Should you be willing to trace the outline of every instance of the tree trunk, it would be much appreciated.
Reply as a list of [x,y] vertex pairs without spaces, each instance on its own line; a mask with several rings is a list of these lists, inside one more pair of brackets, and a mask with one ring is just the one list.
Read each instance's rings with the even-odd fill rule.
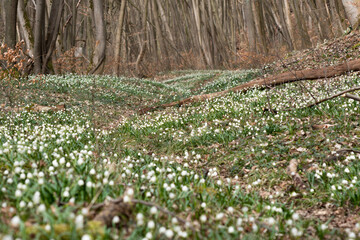
[[306,23],[304,19],[304,17],[301,12],[300,6],[298,0],[291,0],[292,5],[296,20],[297,26],[301,39],[302,48],[308,48],[312,46],[311,41],[309,35],[307,31]]
[[120,75],[120,57],[121,47],[123,28],[124,19],[126,7],[126,1],[128,0],[122,0],[121,3],[119,15],[117,30],[115,42],[115,59],[114,74]]
[[16,30],[17,12],[17,8],[18,0],[2,0],[4,1],[5,19],[5,44],[10,48],[14,48],[16,44]]
[[249,48],[250,52],[256,52],[256,32],[254,20],[253,13],[252,5],[250,0],[246,0],[245,5],[245,18],[247,31]]
[[42,73],[42,64],[44,48],[44,40],[45,18],[45,0],[37,0],[36,3],[36,7],[34,31],[35,31],[34,36],[34,70],[35,74],[39,74]]
[[29,55],[32,57],[33,57],[34,45],[34,38],[32,28],[31,30],[30,20],[25,13],[25,11],[24,0],[19,0],[18,2],[17,15],[19,23],[19,27],[20,27],[23,34],[23,35],[27,50],[29,51]]
[[360,8],[359,4],[360,5],[358,0],[342,0],[342,2],[345,8],[346,14],[348,18],[350,21],[351,25],[354,25],[358,23],[359,19]]
[[49,20],[50,19],[47,32],[46,43],[44,53],[46,56],[44,59],[42,67],[42,71],[44,74],[47,70],[46,68],[49,61],[55,48],[56,44],[57,37],[59,32],[60,23],[61,21],[64,4],[64,0],[53,0],[50,12]]
[[103,1],[101,0],[93,0],[94,7],[93,11],[94,11],[95,36],[96,34],[95,51],[93,61],[95,67],[92,69],[90,73],[101,73],[101,69],[99,72],[100,66],[104,64],[105,57],[106,43],[106,32],[105,27],[104,12]]

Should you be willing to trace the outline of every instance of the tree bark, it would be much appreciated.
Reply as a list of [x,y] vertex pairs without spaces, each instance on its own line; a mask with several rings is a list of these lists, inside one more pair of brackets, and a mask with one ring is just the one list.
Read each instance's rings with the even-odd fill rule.
[[54,50],[56,45],[56,41],[58,36],[60,24],[61,21],[64,4],[64,0],[53,0],[50,12],[49,20],[50,19],[48,27],[46,41],[44,53],[46,55],[43,62],[42,68],[42,72],[44,73],[48,70],[46,68],[49,61]]
[[351,25],[356,25],[359,20],[360,9],[359,2],[358,0],[342,0],[342,2],[345,8],[346,14],[348,18],[350,21]]
[[30,57],[33,57],[34,45],[34,39],[33,32],[31,28],[30,20],[25,13],[25,11],[24,0],[19,0],[18,2],[17,15],[19,23],[19,27],[20,27],[23,34],[24,39],[26,46],[27,50],[28,49]]
[[42,73],[42,65],[44,46],[44,39],[45,17],[45,0],[37,0],[36,3],[36,7],[34,31],[35,31],[34,36],[34,74],[38,74]]
[[256,52],[256,32],[254,20],[253,13],[252,5],[250,0],[246,0],[245,5],[245,18],[247,31],[249,48],[250,52]]
[[119,15],[117,30],[115,42],[115,65],[114,74],[120,75],[120,57],[121,47],[123,28],[124,19],[126,7],[126,1],[128,0],[122,0],[121,3]]
[[105,25],[104,12],[103,1],[101,0],[93,0],[94,7],[93,11],[94,11],[95,37],[96,38],[95,47],[95,51],[93,61],[94,66],[96,66],[89,72],[92,73],[101,73],[100,67],[104,64],[105,57],[106,43],[106,34]]
[[4,1],[5,19],[5,44],[10,48],[14,48],[16,44],[16,36],[17,32],[16,32],[17,12],[17,8],[18,0],[2,0]]

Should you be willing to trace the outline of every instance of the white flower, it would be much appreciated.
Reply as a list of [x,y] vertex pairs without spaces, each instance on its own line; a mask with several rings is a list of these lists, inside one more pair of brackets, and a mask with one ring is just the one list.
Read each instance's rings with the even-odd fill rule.
[[233,233],[235,232],[235,228],[232,226],[231,225],[228,229],[228,233],[232,234]]
[[206,222],[207,220],[207,219],[206,215],[201,215],[200,218],[201,223],[202,222]]
[[152,239],[153,237],[152,233],[150,232],[148,232],[145,237],[147,239]]
[[166,230],[165,235],[166,237],[171,238],[175,235],[174,234],[172,230],[171,229],[167,229],[169,230]]
[[157,209],[154,205],[152,208],[151,206],[150,213],[150,214],[155,215],[157,213]]
[[112,220],[112,223],[115,224],[119,223],[120,221],[120,220],[119,216],[115,216]]
[[345,173],[350,173],[350,170],[347,168],[345,168],[344,172],[345,170]]
[[229,213],[233,213],[234,212],[234,208],[232,207],[230,207],[227,209]]
[[354,232],[350,232],[348,233],[349,239],[355,239],[356,238],[356,234]]
[[14,216],[11,220],[11,225],[14,227],[19,227],[19,226],[21,222],[21,220],[19,216]]
[[13,237],[10,235],[7,235],[3,236],[2,240],[13,240]]
[[37,211],[40,213],[45,211],[46,210],[46,206],[43,204],[42,204],[38,206]]
[[76,215],[75,222],[76,229],[83,229],[84,225],[84,219],[83,215],[78,215],[77,217]]
[[19,189],[15,191],[15,196],[17,197],[21,197],[22,195],[22,193]]
[[242,212],[244,212],[244,213],[248,212],[249,208],[248,210],[248,206],[247,208],[246,206],[242,208]]
[[86,234],[82,236],[81,240],[91,240],[92,239],[90,235]]
[[271,217],[267,219],[267,223],[270,225],[274,225],[276,221],[275,220],[275,219]]
[[326,230],[328,228],[326,224],[321,224],[321,226],[320,227],[322,231]]
[[223,218],[224,217],[224,213],[218,213],[216,216],[216,220],[219,220]]
[[153,222],[152,220],[148,222],[147,226],[149,229],[153,229],[155,226],[154,220]]
[[78,182],[79,187],[80,186],[83,186],[84,184],[84,182],[81,178]]
[[63,197],[69,197],[70,196],[69,191],[65,190],[63,194]]
[[22,200],[19,204],[20,209],[21,208],[24,208],[26,205],[27,204],[23,201]]
[[252,230],[255,232],[259,231],[258,230],[258,226],[255,224],[252,225]]
[[45,229],[48,233],[49,232],[51,231],[51,227],[48,223],[45,227]]
[[295,221],[299,219],[299,214],[298,213],[294,213],[292,216],[292,219]]

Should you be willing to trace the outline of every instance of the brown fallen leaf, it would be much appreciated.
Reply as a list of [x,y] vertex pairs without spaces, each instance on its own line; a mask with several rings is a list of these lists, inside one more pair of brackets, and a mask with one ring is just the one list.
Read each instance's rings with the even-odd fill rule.
[[318,125],[312,125],[312,128],[315,130],[317,130],[329,128],[334,126],[336,125],[330,124],[320,124]]

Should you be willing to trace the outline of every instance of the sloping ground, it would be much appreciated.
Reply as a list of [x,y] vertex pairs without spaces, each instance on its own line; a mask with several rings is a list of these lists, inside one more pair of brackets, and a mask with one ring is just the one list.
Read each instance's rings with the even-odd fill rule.
[[277,61],[271,64],[266,65],[263,69],[264,73],[272,74],[281,72],[296,71],[306,69],[320,68],[322,67],[335,65],[339,64],[359,58],[360,54],[360,31],[353,31],[352,33],[343,36],[332,40],[328,40],[314,48],[289,53],[285,58]]
[[[360,194],[360,145],[359,102],[340,96],[311,108],[301,108],[340,91],[360,85],[360,77],[356,72],[330,79],[308,82],[296,82],[267,89],[252,89],[244,93],[230,93],[214,99],[141,115],[135,114],[139,109],[189,97],[193,94],[218,92],[231,88],[256,77],[257,72],[207,71],[181,74],[175,78],[159,82],[146,80],[108,77],[47,76],[42,83],[16,89],[13,98],[21,103],[56,104],[63,102],[69,107],[65,112],[1,112],[0,120],[0,237],[54,239],[256,239],[302,239],[325,238],[329,239],[360,238],[359,214]],[[299,186],[292,178],[297,173],[305,187]],[[108,122],[120,119],[109,128]],[[288,172],[290,162],[294,163]],[[127,113],[127,117],[117,117]]]

